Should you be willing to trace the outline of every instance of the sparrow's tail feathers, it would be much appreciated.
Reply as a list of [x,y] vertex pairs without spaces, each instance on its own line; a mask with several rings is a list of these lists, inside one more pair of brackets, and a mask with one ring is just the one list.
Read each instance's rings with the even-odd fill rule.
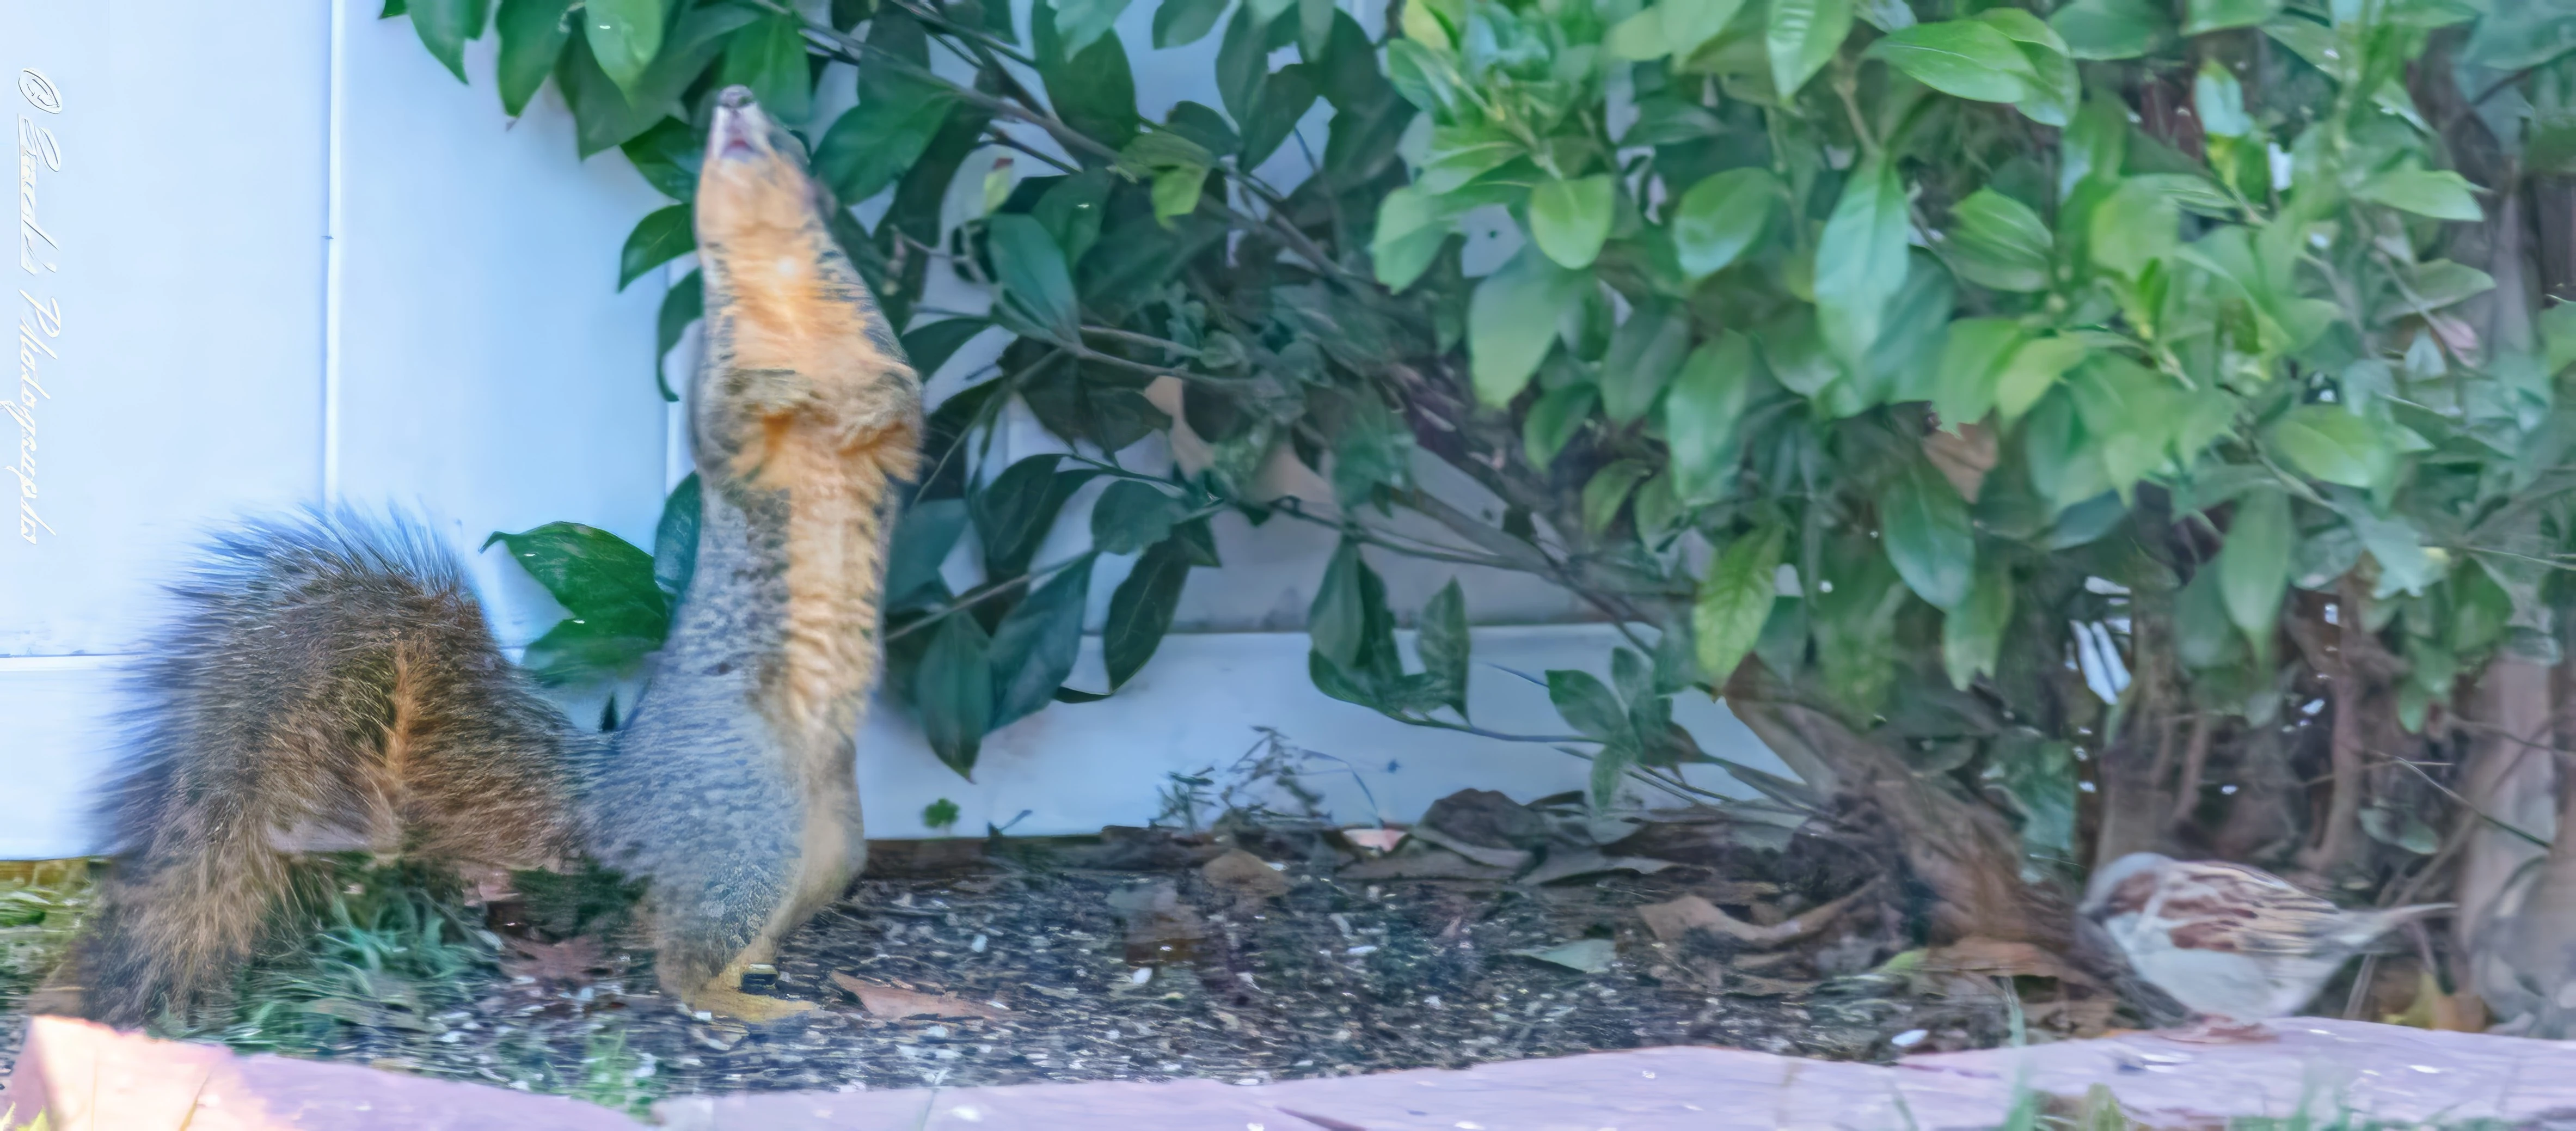
[[2413,905],[2355,916],[2343,940],[2353,946],[2365,946],[2385,934],[2408,924],[2455,907],[2451,902]]

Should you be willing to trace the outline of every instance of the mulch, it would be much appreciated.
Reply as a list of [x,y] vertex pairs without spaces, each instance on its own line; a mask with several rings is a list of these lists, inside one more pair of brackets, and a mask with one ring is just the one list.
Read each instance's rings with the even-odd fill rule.
[[[433,1012],[382,1003],[313,1006],[337,1019],[321,1038],[286,1051],[638,1107],[661,1095],[752,1090],[998,1085],[1046,1081],[1201,1078],[1245,1083],[1676,1044],[1710,1044],[1802,1055],[1885,1061],[1901,1051],[1989,1046],[2006,1038],[2011,966],[1929,977],[1919,951],[1906,958],[1901,904],[1875,885],[1871,860],[1822,837],[1756,834],[1705,813],[1650,825],[1610,846],[1583,843],[1564,820],[1529,825],[1493,795],[1427,818],[1404,847],[1382,854],[1326,829],[1106,830],[1100,838],[896,843],[876,847],[867,878],[783,945],[772,994],[815,1003],[813,1012],[760,1026],[691,1015],[657,991],[639,941],[624,931],[548,940],[494,907],[493,962],[466,1002]],[[20,1024],[0,1024],[0,1044],[14,1046]],[[2048,992],[2024,977],[2015,993]]]

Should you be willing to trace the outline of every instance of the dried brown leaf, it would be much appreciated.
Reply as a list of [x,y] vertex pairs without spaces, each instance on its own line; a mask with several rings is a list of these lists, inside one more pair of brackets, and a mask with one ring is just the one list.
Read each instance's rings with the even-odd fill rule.
[[943,1018],[993,1018],[1001,1015],[991,1007],[948,995],[924,992],[861,979],[841,972],[832,972],[829,976],[833,983],[856,997],[869,1015],[888,1020],[925,1016]]
[[1201,867],[1201,873],[1209,882],[1241,899],[1265,899],[1283,894],[1290,889],[1291,883],[1281,872],[1251,853],[1236,848],[1216,857]]
[[1638,908],[1648,927],[1661,940],[1672,943],[1695,928],[1756,947],[1774,947],[1811,936],[1835,921],[1874,885],[1867,884],[1831,902],[1768,926],[1738,920],[1698,895],[1687,894],[1667,902]]
[[603,947],[597,937],[584,935],[551,943],[506,936],[503,941],[514,956],[501,958],[499,963],[504,972],[514,977],[530,977],[548,983],[588,981],[590,974],[607,970]]

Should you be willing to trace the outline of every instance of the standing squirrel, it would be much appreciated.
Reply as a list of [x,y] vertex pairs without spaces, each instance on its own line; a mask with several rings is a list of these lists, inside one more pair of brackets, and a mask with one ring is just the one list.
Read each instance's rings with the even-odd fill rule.
[[761,1021],[811,1006],[742,992],[741,974],[857,877],[865,858],[853,739],[880,666],[880,600],[888,538],[922,435],[920,383],[825,219],[834,204],[804,169],[797,147],[737,85],[719,94],[694,208],[705,295],[705,355],[688,397],[704,506],[694,567],[652,684],[620,731],[576,727],[502,656],[454,559],[419,527],[318,513],[255,525],[217,540],[209,563],[173,590],[186,610],[138,672],[140,755],[104,800],[116,856],[93,924],[61,980],[92,1018],[129,1025],[220,997],[262,938],[296,878],[289,853],[317,849],[400,851],[484,874],[499,868],[563,867],[582,854],[649,883],[645,908],[661,986],[691,1008]]

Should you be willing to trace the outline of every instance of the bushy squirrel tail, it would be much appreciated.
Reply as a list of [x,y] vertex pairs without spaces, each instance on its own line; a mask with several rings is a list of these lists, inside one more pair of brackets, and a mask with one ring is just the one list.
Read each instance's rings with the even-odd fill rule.
[[135,758],[102,800],[115,856],[91,930],[73,956],[81,1013],[128,1026],[220,999],[287,907],[299,873],[291,853],[319,849],[406,850],[501,866],[532,867],[556,862],[576,851],[566,760],[585,739],[501,654],[455,561],[429,531],[413,523],[310,511],[220,534],[195,570],[171,589],[180,610],[131,675]]

